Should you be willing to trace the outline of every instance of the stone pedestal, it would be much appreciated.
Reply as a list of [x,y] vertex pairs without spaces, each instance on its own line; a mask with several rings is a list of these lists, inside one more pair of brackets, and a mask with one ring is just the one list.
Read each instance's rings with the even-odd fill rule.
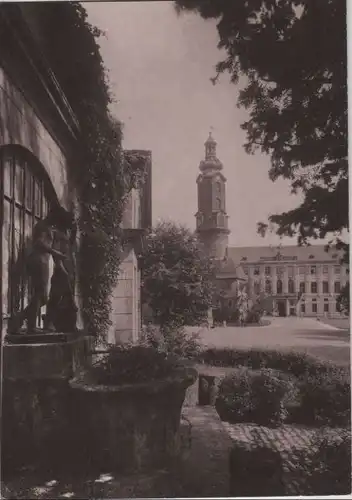
[[24,335],[9,336],[5,341],[3,347],[2,453],[2,466],[5,471],[42,461],[47,465],[51,462],[65,463],[69,455],[67,445],[70,439],[70,425],[71,399],[68,381],[83,370],[90,362],[91,338],[77,334],[54,334],[50,337],[36,335],[34,340]]

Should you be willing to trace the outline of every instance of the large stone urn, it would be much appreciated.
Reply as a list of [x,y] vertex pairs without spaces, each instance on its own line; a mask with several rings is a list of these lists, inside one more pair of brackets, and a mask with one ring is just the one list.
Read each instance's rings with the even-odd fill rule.
[[130,471],[163,466],[178,453],[179,443],[179,428],[182,408],[187,388],[197,379],[197,373],[194,368],[186,366],[178,366],[165,378],[139,383],[120,385],[102,385],[98,383],[93,368],[70,381],[72,401],[72,414],[73,424],[76,430],[76,448],[80,453],[80,459],[87,465],[103,471]]

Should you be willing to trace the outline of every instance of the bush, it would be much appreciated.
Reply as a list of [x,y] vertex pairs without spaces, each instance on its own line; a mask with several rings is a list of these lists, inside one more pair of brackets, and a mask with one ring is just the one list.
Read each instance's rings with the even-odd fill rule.
[[286,494],[283,481],[283,466],[281,456],[279,452],[268,447],[260,446],[251,449],[247,446],[243,446],[236,445],[231,449],[229,458],[230,486],[230,495],[235,497],[246,496],[277,496]]
[[168,376],[176,365],[176,359],[158,351],[152,347],[140,345],[123,345],[111,347],[107,354],[101,362],[92,368],[98,384],[107,385],[119,385],[124,384],[139,383]]
[[256,370],[269,369],[281,378],[286,374],[296,389],[295,394],[287,403],[286,408],[289,412],[290,421],[310,425],[323,424],[333,426],[344,426],[350,424],[351,403],[350,384],[350,369],[342,367],[338,367],[330,363],[321,361],[304,353],[256,350],[209,349],[201,354],[202,361],[208,364],[218,366],[228,366],[237,367],[242,366]]
[[264,369],[255,371],[250,369],[243,368],[224,378],[220,384],[218,397],[215,405],[221,419],[232,423],[241,422],[252,422],[262,425],[267,425],[280,424],[287,418],[288,414],[287,406],[294,395],[295,389],[294,383],[286,377],[275,371]]
[[313,441],[309,450],[301,451],[298,452],[298,457],[302,456],[300,460],[302,464],[308,464],[304,468],[309,471],[309,476],[308,485],[310,490],[308,494],[325,496],[330,495],[347,495],[351,493],[351,437],[350,432],[345,432],[338,436],[332,436],[324,433],[317,436],[314,443]]
[[305,378],[300,380],[299,384],[300,396],[300,420],[307,424],[322,424],[332,426],[343,426],[350,425],[351,405],[351,394],[349,373],[342,369],[336,368],[309,375]]
[[194,359],[199,357],[202,347],[199,341],[199,334],[195,333],[190,334],[186,332],[184,328],[166,329],[165,327],[161,330],[157,327],[149,325],[144,328],[143,334],[144,342],[149,346],[153,347],[159,352],[176,356],[181,358]]
[[[232,349],[226,348],[224,349],[210,348],[200,354],[201,361],[207,364],[215,366],[232,367],[244,366],[256,370],[266,368],[277,370],[294,375],[295,377],[299,378],[322,373],[329,372],[337,368],[332,364],[327,362],[323,362],[316,358],[307,354],[293,351],[266,350],[254,349],[249,350],[239,349]],[[344,369],[340,369],[343,371],[348,372]]]

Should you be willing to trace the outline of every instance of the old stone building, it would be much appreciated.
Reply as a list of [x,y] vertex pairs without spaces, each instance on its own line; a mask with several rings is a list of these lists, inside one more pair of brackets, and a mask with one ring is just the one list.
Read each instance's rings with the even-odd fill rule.
[[122,223],[125,239],[125,243],[119,273],[119,280],[113,293],[112,302],[112,324],[108,336],[108,342],[113,343],[138,340],[142,323],[141,314],[141,272],[138,257],[143,244],[143,236],[145,231],[151,227],[151,219],[152,215],[151,208],[151,188],[152,156],[150,151],[139,150],[127,151],[143,158],[145,163],[145,175],[142,183],[130,192],[127,200]]
[[[4,8],[0,10],[0,183],[1,209],[0,213],[1,241],[1,327],[2,335],[6,334],[9,318],[26,307],[30,293],[30,287],[24,271],[26,249],[30,243],[34,224],[46,216],[50,206],[58,203],[68,210],[79,214],[76,188],[73,178],[76,161],[75,153],[79,148],[79,123],[50,66],[50,62],[45,58],[36,31],[34,11],[24,3],[10,5],[11,9]],[[138,334],[140,321],[139,290],[139,272],[135,249],[139,242],[142,230],[151,224],[151,155],[149,151],[140,152],[145,158],[147,173],[145,184],[131,192],[123,223],[125,239],[120,280],[113,296],[112,320],[113,325],[108,339],[122,338],[135,339]],[[76,287],[76,303],[80,306],[80,298]],[[79,316],[79,327],[84,326]],[[45,306],[41,310],[45,315]]]
[[235,307],[237,293],[240,287],[245,287],[252,301],[259,299],[267,312],[283,316],[295,315],[304,316],[336,316],[340,314],[337,310],[336,303],[340,290],[348,281],[348,268],[340,263],[341,253],[333,249],[325,251],[325,245],[297,246],[286,246],[275,248],[269,246],[247,247],[228,247],[228,216],[226,212],[226,179],[222,173],[223,165],[217,157],[216,142],[210,134],[205,144],[205,159],[200,162],[199,168],[201,173],[197,176],[198,196],[198,210],[196,214],[196,228],[199,238],[204,244],[210,254],[217,262],[217,284],[226,306],[230,310]]

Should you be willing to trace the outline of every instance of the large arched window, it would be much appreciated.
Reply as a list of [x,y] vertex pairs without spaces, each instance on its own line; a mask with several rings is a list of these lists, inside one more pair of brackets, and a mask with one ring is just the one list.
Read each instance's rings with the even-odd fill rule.
[[6,329],[7,321],[13,314],[24,309],[28,302],[31,292],[31,287],[26,274],[25,260],[30,247],[33,227],[38,221],[46,216],[50,203],[57,202],[54,190],[44,170],[34,156],[24,149],[14,146],[5,146],[0,149],[1,199],[2,244],[1,249],[2,273],[1,291],[2,299],[2,331]]

